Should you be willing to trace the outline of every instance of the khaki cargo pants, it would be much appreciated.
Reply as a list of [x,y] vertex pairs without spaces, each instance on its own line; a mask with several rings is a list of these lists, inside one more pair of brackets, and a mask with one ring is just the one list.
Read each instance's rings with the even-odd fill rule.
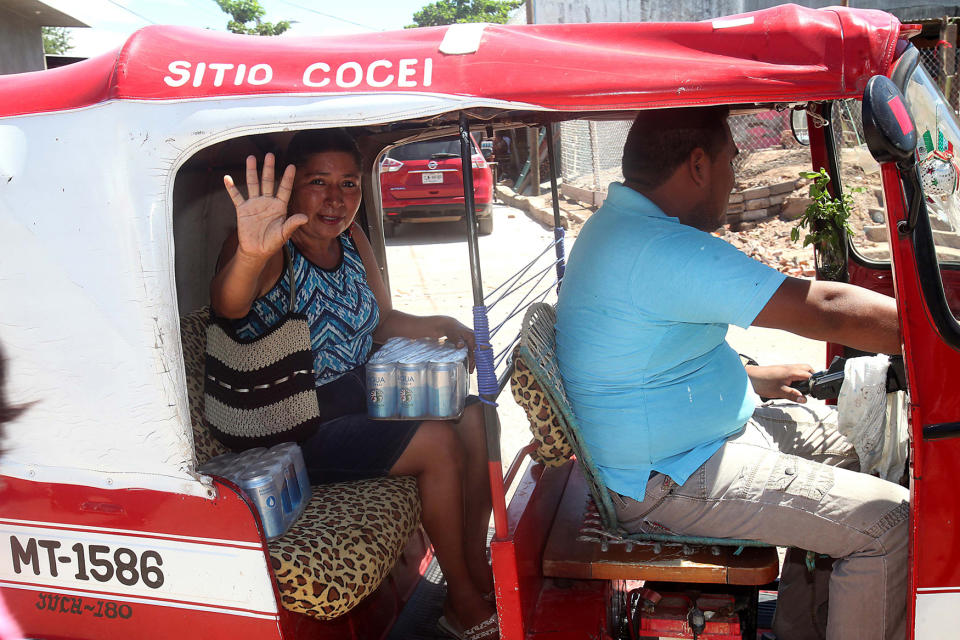
[[[687,535],[761,540],[773,545],[805,549],[837,559],[829,579],[829,610],[826,623],[827,640],[904,640],[907,593],[909,492],[903,487],[856,471],[860,466],[851,444],[836,430],[836,413],[828,408],[778,402],[759,407],[741,433],[729,440],[680,487],[663,474],[654,474],[648,482],[642,503],[611,492],[621,526],[632,532],[673,532]],[[802,563],[787,563],[782,577],[774,630],[779,640],[804,640],[821,637],[815,625],[817,599],[810,591],[816,581],[806,574]]]

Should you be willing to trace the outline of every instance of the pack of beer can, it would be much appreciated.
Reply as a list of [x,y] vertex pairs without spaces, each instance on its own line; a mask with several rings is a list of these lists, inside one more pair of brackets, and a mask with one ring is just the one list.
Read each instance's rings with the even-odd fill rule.
[[284,534],[303,512],[311,496],[311,486],[301,449],[296,443],[289,442],[276,445],[268,449],[264,447],[253,448],[237,453],[227,453],[213,458],[198,468],[201,474],[225,477],[240,487],[255,506],[260,516],[266,538],[271,540]]
[[366,366],[368,416],[377,419],[447,419],[460,417],[469,388],[467,364],[467,348],[457,348],[431,339],[391,338],[372,356]]

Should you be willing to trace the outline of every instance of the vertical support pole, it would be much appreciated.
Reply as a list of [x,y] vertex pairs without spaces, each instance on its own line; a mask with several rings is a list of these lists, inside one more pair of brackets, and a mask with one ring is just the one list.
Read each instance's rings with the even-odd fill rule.
[[541,182],[540,169],[539,136],[539,127],[527,127],[527,136],[529,160],[529,174],[531,189],[531,196],[540,196],[540,180]]
[[557,260],[556,268],[558,283],[557,287],[558,291],[564,275],[565,267],[565,258],[564,239],[565,231],[563,227],[560,212],[559,197],[557,181],[557,161],[554,138],[555,132],[555,123],[550,123],[547,127],[547,146],[551,172],[550,179],[554,221],[554,231],[556,242],[555,248]]
[[506,538],[508,530],[500,450],[500,426],[496,409],[496,398],[499,388],[494,369],[493,352],[489,334],[489,325],[484,300],[479,258],[477,220],[475,208],[472,161],[473,147],[467,116],[461,112],[459,126],[467,239],[474,304],[473,310],[476,347],[474,351],[478,380],[478,387],[482,405],[488,457],[488,467],[496,537]]

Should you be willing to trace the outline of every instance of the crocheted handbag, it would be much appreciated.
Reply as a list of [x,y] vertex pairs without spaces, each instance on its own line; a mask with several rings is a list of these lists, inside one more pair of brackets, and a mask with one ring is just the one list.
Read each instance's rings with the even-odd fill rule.
[[250,339],[239,338],[229,321],[211,316],[211,321],[207,328],[204,417],[213,435],[227,446],[236,450],[269,445],[285,440],[299,440],[310,434],[321,421],[314,377],[314,365],[308,320],[305,314],[294,312],[295,280],[291,260],[284,249],[290,292],[289,308],[278,324],[263,335]]

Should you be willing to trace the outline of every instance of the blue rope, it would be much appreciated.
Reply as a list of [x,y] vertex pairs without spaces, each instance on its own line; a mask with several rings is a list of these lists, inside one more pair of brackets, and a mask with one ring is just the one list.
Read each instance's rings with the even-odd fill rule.
[[478,386],[481,402],[494,406],[498,406],[495,402],[488,400],[483,396],[496,397],[499,390],[494,365],[494,355],[491,343],[487,313],[487,308],[483,305],[473,307],[475,342],[476,340],[475,358],[478,380]]
[[[513,293],[529,281],[529,279],[523,283],[517,284],[551,248],[555,246],[556,242],[552,242],[533,260],[514,274],[509,277],[495,289],[485,295],[488,310],[492,309],[499,302]],[[508,288],[497,299],[490,302],[491,298],[504,287]],[[556,260],[547,265],[547,270],[551,266],[556,265]]]
[[555,227],[554,230],[556,249],[557,263],[557,280],[558,278],[557,289],[558,293],[565,273],[565,249],[564,245],[565,231],[564,227]]

